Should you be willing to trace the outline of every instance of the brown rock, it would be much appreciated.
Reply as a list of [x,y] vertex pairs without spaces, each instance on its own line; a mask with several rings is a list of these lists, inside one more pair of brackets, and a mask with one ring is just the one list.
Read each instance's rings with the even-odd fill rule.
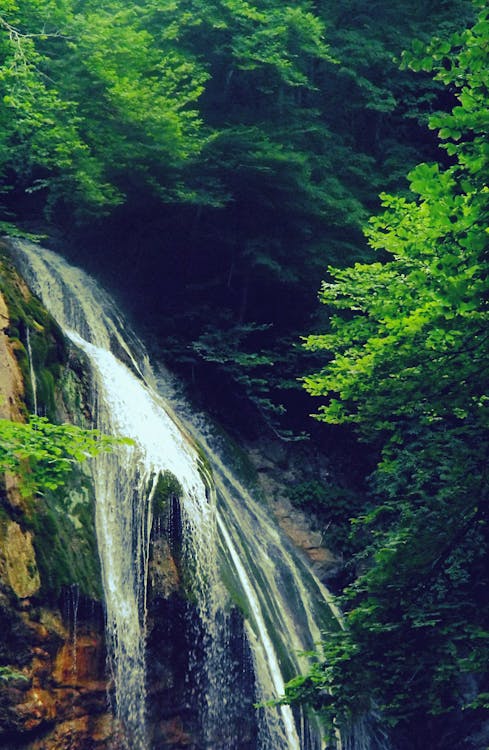
[[36,740],[28,745],[28,750],[72,750],[88,746],[89,728],[89,716],[84,716],[60,723],[48,734],[43,737],[42,740]]
[[45,723],[52,722],[56,715],[56,711],[54,699],[48,691],[35,687],[26,692],[24,702],[16,706],[14,710],[18,717],[23,719],[23,726],[25,731],[29,731],[36,728]]
[[343,560],[323,545],[321,532],[313,527],[313,521],[308,515],[292,505],[289,499],[280,494],[275,487],[275,497],[271,503],[272,510],[278,521],[279,525],[295,546],[303,551],[311,562],[313,570],[320,579],[327,581],[343,567]]
[[176,564],[171,554],[169,543],[165,538],[158,538],[152,544],[150,565],[149,568],[149,578],[151,591],[153,595],[158,595],[167,598],[173,593],[178,592],[180,585],[180,579]]
[[41,647],[48,646],[51,641],[52,641],[53,635],[45,626],[38,622],[30,619],[30,613],[24,610],[21,614],[21,618],[24,622],[26,626],[31,630],[32,642],[37,647]]
[[[14,353],[14,346],[6,332],[10,323],[9,311],[4,297],[0,292],[0,418],[9,419],[15,421],[23,421],[22,412],[22,405],[24,393],[24,384],[20,368]],[[24,508],[24,503],[19,491],[17,478],[8,471],[4,476],[6,495],[11,506],[15,508]]]
[[114,722],[113,717],[109,714],[104,714],[103,716],[97,717],[93,724],[91,735],[93,739],[96,743],[105,743],[113,737],[114,727]]
[[18,598],[26,598],[36,593],[40,587],[40,578],[36,562],[34,548],[32,542],[32,535],[30,531],[23,532],[20,526],[16,522],[10,521],[7,526],[4,544],[4,553],[8,583]]
[[161,747],[176,748],[190,748],[193,744],[193,738],[184,730],[183,723],[180,717],[175,717],[168,720],[161,721],[158,728],[159,730],[158,734],[159,736]]
[[21,420],[20,400],[24,392],[23,382],[21,372],[6,331],[10,322],[9,314],[5,299],[0,292],[0,417],[17,421]]
[[106,685],[105,676],[105,655],[101,638],[95,635],[82,635],[65,643],[58,653],[56,657],[53,673],[53,679],[57,685],[69,686],[82,688],[88,691],[96,691],[105,690]]
[[39,613],[39,622],[50,631],[59,636],[62,640],[66,640],[68,637],[68,632],[62,621],[60,613],[43,607],[41,607]]

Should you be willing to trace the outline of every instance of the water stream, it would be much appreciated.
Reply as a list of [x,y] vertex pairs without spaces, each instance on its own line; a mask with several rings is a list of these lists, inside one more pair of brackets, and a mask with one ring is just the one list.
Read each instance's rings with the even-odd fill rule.
[[[158,474],[168,471],[175,475],[182,487],[181,514],[183,555],[200,624],[201,641],[195,691],[201,714],[203,739],[206,750],[233,750],[239,746],[231,733],[221,745],[216,738],[224,722],[239,721],[239,709],[224,697],[233,693],[229,651],[229,622],[231,601],[227,588],[232,590],[244,609],[247,646],[252,654],[255,678],[255,699],[265,702],[282,695],[285,682],[306,667],[306,658],[299,653],[313,649],[320,639],[321,626],[342,621],[327,592],[289,542],[279,532],[266,506],[252,494],[226,465],[205,422],[172,396],[163,370],[151,371],[143,348],[129,332],[108,295],[91,278],[55,254],[25,241],[13,242],[24,277],[74,344],[85,352],[92,368],[98,428],[104,432],[130,437],[135,444],[118,447],[114,453],[101,455],[94,461],[93,476],[96,493],[96,523],[105,597],[109,662],[115,685],[115,713],[120,724],[121,746],[131,750],[149,750],[152,746],[146,719],[147,692],[145,654],[148,571],[152,517],[152,500]],[[320,750],[323,746],[318,728],[289,707],[260,708],[256,750]],[[208,465],[204,464],[194,441],[200,441]],[[221,570],[227,570],[225,586]]]
[[38,416],[37,384],[37,380],[36,377],[31,344],[30,337],[30,330],[27,326],[26,333],[27,350],[29,365],[29,372],[31,388],[32,392],[33,404],[33,413]]

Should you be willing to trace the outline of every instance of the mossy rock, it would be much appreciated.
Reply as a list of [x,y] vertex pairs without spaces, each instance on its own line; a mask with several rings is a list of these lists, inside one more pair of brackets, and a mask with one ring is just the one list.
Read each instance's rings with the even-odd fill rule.
[[153,498],[153,512],[156,517],[161,517],[167,513],[171,500],[180,500],[183,495],[183,488],[175,475],[169,471],[164,471],[159,474]]
[[56,421],[57,412],[56,407],[55,391],[56,385],[55,379],[50,370],[43,368],[37,376],[37,394],[38,402],[42,404],[44,412],[50,421]]
[[78,468],[74,470],[69,484],[36,500],[30,510],[27,525],[34,533],[34,546],[41,579],[41,596],[57,597],[65,586],[78,585],[80,592],[90,598],[100,600],[102,596],[102,587],[100,565],[97,547],[95,524],[94,493],[87,476]]
[[[89,370],[79,354],[69,357],[71,348],[59,327],[40,302],[29,290],[0,244],[0,289],[6,301],[9,312],[10,322],[7,332],[24,380],[25,396],[25,416],[34,410],[34,397],[31,367],[34,371],[38,411],[53,422],[72,421],[84,425],[91,418],[86,405],[89,401],[90,387]],[[29,499],[25,515],[17,511],[18,520],[22,527],[32,531],[37,564],[41,579],[40,597],[56,598],[64,587],[78,585],[81,593],[93,599],[102,599],[102,589],[100,565],[96,542],[94,493],[88,477],[80,467],[75,467],[66,484],[54,492],[46,492],[42,497]],[[2,510],[7,518],[12,514],[10,509]]]

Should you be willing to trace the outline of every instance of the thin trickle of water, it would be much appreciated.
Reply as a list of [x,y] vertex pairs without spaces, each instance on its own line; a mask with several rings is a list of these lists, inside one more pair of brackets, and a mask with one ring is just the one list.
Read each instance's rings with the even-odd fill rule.
[[72,659],[72,671],[74,682],[76,683],[78,672],[78,615],[80,596],[79,586],[75,584],[70,587],[70,604],[72,612],[71,611],[72,632],[71,637]]
[[26,335],[27,351],[28,355],[30,380],[33,399],[33,413],[38,416],[37,384],[37,382],[34,365],[30,337],[30,330],[27,326]]

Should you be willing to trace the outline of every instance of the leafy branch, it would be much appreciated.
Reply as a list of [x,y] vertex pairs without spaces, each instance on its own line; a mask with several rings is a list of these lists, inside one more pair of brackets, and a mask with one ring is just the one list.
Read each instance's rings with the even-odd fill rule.
[[131,444],[131,440],[103,435],[98,430],[88,430],[69,424],[55,425],[45,418],[32,415],[28,423],[13,422],[5,419],[0,420],[0,472],[11,472],[20,478],[20,491],[25,496],[55,490],[66,482],[75,465],[82,463],[104,451],[112,451],[116,445]]

